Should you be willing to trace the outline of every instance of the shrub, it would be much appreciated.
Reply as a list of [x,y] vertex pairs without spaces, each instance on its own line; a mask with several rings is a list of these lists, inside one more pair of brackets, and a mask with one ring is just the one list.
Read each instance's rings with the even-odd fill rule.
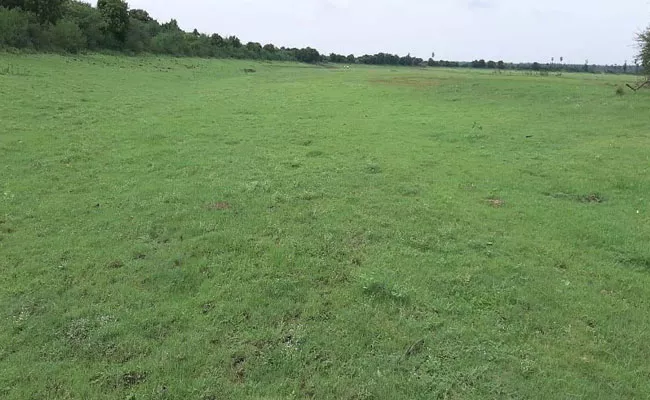
[[177,56],[181,56],[187,54],[186,42],[184,39],[184,34],[178,30],[173,32],[165,32],[158,35],[153,39],[153,50],[158,53],[169,54]]
[[0,6],[0,43],[10,47],[23,48],[31,46],[32,42],[31,40],[29,27],[30,25],[29,14],[26,13],[18,9],[7,9]]
[[52,46],[59,50],[63,50],[71,53],[75,53],[87,49],[87,40],[82,31],[76,23],[67,19],[59,20],[56,25],[50,27]]

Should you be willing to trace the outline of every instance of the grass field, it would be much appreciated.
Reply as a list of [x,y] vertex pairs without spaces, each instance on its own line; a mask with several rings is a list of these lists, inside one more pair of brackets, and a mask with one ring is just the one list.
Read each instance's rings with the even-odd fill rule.
[[548,399],[642,399],[650,393],[650,91],[617,96],[614,89],[631,78],[597,75],[532,76],[458,70],[354,67],[350,70],[289,64],[161,58],[23,56],[0,54],[0,398],[7,399]]

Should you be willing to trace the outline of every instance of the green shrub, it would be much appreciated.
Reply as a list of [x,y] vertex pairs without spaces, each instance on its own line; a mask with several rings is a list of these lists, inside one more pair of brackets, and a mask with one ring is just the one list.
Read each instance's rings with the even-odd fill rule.
[[56,25],[50,27],[51,41],[52,46],[58,50],[63,50],[67,52],[74,53],[87,49],[87,40],[82,31],[76,23],[67,19],[59,20]]
[[181,56],[187,54],[188,50],[186,47],[186,43],[183,32],[177,31],[172,32],[165,32],[158,35],[153,39],[153,46],[154,52],[158,53],[169,54],[177,56]]
[[23,48],[31,46],[32,44],[29,27],[30,23],[29,14],[17,9],[8,9],[0,7],[0,45],[18,48]]

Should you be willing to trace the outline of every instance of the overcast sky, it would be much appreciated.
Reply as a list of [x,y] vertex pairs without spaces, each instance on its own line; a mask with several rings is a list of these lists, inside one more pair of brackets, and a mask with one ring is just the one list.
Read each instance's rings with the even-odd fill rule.
[[252,41],[290,47],[314,47],[321,51],[360,55],[380,51],[428,58],[434,50],[437,59],[468,60],[479,58],[510,61],[548,61],[552,57],[564,57],[567,63],[583,63],[588,58],[590,63],[632,63],[635,55],[634,34],[650,24],[650,0],[365,0],[129,0],[130,8],[144,8],[155,18],[163,22],[175,17],[182,29],[237,36],[244,42]]

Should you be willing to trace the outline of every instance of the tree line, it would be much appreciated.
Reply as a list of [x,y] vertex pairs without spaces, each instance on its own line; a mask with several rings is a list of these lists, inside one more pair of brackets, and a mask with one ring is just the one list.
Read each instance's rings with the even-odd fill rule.
[[146,10],[130,8],[124,0],[98,0],[96,6],[77,0],[0,0],[0,47],[4,47],[42,51],[60,51],[73,53],[108,50],[131,54],[146,53],[201,57],[252,59],[314,63],[325,62],[355,64],[436,67],[464,67],[499,70],[512,69],[540,71],[566,71],[628,73],[638,73],[640,68],[650,68],[650,30],[638,36],[639,42],[645,45],[635,66],[617,66],[571,65],[560,63],[520,63],[516,64],[482,59],[469,62],[434,60],[435,54],[427,60],[409,55],[401,56],[385,53],[358,56],[335,54],[325,55],[313,48],[288,48],[254,42],[243,43],[237,36],[208,35],[197,31],[186,32],[181,29],[175,19],[162,23],[152,18]]
[[308,47],[303,49],[278,47],[272,44],[262,44],[254,42],[244,43],[236,36],[207,35],[198,31],[186,32],[181,29],[176,20],[161,23],[150,16],[146,10],[129,8],[127,2],[120,0],[98,0],[96,7],[84,2],[72,0],[0,0],[0,47],[4,47],[42,51],[61,51],[73,53],[108,50],[133,54],[148,53],[184,56],[298,61],[312,63],[326,60],[317,50]]

